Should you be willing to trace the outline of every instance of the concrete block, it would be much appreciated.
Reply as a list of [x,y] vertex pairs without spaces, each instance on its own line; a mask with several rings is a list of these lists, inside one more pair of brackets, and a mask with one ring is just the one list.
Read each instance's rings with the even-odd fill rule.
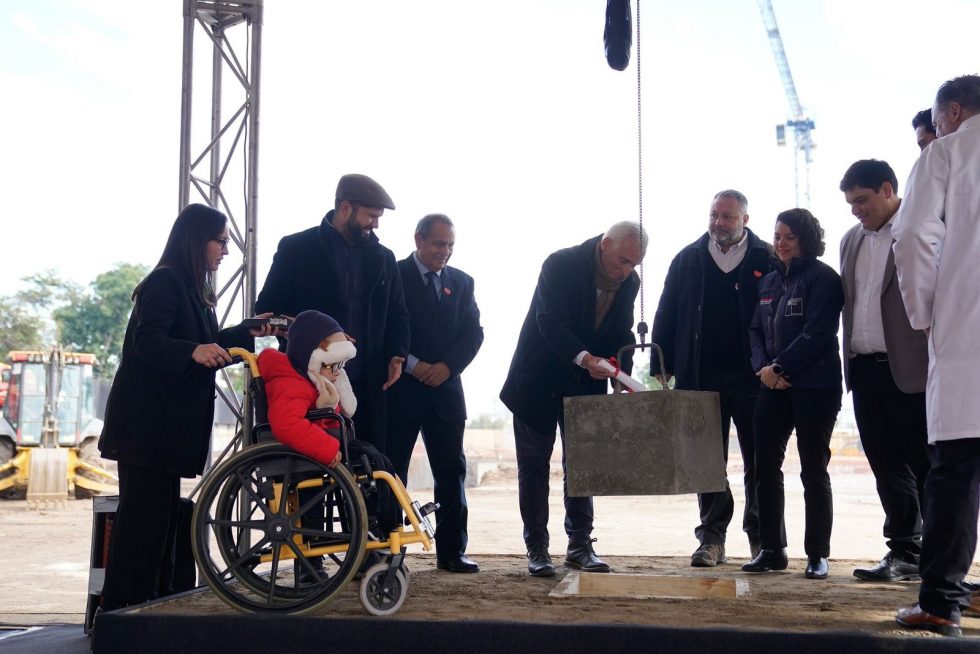
[[722,448],[720,407],[718,393],[670,390],[573,397],[564,399],[567,488],[569,496],[606,495],[664,495],[723,491],[726,487],[726,474]]

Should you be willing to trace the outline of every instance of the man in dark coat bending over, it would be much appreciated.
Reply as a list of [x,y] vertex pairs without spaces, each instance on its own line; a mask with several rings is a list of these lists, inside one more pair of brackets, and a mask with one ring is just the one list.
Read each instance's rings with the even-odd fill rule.
[[355,340],[358,356],[348,363],[346,370],[359,405],[354,420],[357,438],[371,443],[384,453],[386,446],[386,399],[384,391],[400,377],[409,346],[409,315],[405,306],[402,285],[393,253],[380,244],[374,232],[385,209],[394,209],[394,202],[379,184],[365,175],[349,174],[342,177],[337,185],[335,206],[316,227],[284,237],[280,242],[264,286],[255,303],[262,311],[294,316],[305,310],[314,309],[334,317]]
[[[548,504],[550,463],[557,425],[564,445],[563,398],[571,396],[606,394],[612,371],[601,368],[600,361],[616,355],[620,347],[635,342],[632,331],[634,302],[639,288],[639,276],[633,271],[645,254],[648,238],[637,223],[621,222],[612,226],[605,234],[551,254],[544,262],[500,398],[513,413],[518,467],[519,497],[530,575],[551,577],[557,572],[548,551]],[[569,539],[565,566],[591,572],[609,572],[609,566],[596,556],[592,544],[593,510],[592,497],[569,497],[564,491],[565,529]],[[632,367],[632,356],[626,356],[620,365],[628,373]]]

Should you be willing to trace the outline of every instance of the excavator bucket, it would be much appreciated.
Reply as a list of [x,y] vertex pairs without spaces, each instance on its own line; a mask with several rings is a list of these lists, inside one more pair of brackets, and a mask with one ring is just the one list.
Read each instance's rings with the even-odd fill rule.
[[30,449],[29,480],[27,491],[27,501],[29,506],[36,506],[48,503],[62,503],[66,501],[68,496],[68,469],[69,449],[60,447],[44,448],[38,448]]

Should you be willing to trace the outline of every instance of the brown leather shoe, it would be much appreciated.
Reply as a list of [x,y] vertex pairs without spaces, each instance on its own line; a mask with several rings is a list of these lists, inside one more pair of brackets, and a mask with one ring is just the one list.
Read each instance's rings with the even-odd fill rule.
[[921,629],[931,631],[946,636],[958,637],[962,636],[960,625],[956,622],[928,613],[917,605],[913,607],[900,609],[896,616],[897,623],[904,627],[911,629]]

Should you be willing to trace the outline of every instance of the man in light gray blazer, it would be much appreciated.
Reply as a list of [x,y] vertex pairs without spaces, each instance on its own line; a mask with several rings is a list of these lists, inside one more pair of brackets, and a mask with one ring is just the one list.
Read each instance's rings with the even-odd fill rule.
[[841,277],[845,290],[843,351],[845,383],[852,394],[856,420],[862,444],[876,480],[877,491],[886,516],[883,531],[889,551],[874,567],[854,569],[854,576],[867,581],[898,581],[919,579],[918,563],[921,546],[924,482],[929,469],[925,397],[928,362],[926,334],[911,327],[896,277],[891,229],[901,201],[897,194],[897,179],[891,167],[884,161],[860,160],[849,167],[839,186],[860,225],[853,226],[841,241]]

